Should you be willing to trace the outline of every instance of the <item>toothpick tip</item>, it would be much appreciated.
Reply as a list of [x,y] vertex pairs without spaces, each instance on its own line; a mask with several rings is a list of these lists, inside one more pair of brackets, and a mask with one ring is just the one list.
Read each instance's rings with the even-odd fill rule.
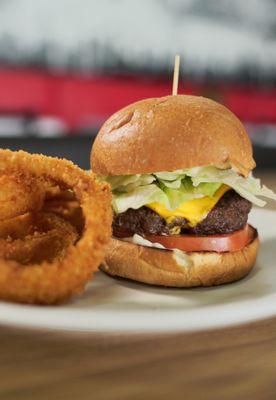
[[177,95],[178,89],[179,72],[180,62],[180,56],[181,55],[177,54],[175,56],[174,66],[174,70],[173,81],[172,95]]

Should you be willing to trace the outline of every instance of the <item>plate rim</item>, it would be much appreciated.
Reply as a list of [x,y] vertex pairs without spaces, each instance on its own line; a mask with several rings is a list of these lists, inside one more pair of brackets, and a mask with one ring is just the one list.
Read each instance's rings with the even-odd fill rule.
[[[13,308],[17,311],[4,318],[1,315],[0,325],[25,328],[57,330],[86,332],[107,334],[108,333],[135,333],[139,334],[170,333],[176,333],[209,330],[234,326],[265,319],[276,316],[276,293],[262,299],[248,300],[242,302],[235,314],[230,313],[231,317],[227,319],[219,317],[221,309],[225,313],[237,306],[235,304],[221,305],[215,305],[208,309],[208,315],[203,319],[201,309],[196,312],[193,310],[185,311],[185,318],[193,317],[186,326],[184,319],[179,318],[179,311],[164,310],[163,315],[166,319],[166,325],[157,321],[153,316],[152,311],[148,311],[145,317],[145,311],[138,310],[134,313],[143,315],[143,325],[133,324],[125,324],[124,328],[116,325],[118,314],[110,318],[110,312],[108,312],[108,319],[103,318],[105,313],[101,310],[97,310],[92,312],[93,321],[87,324],[87,312],[83,310],[59,309],[55,308],[55,314],[52,313],[53,309],[51,306],[43,307],[43,317],[41,318],[41,310],[40,306],[17,305],[4,303],[0,304],[0,316],[5,309],[9,313]],[[121,315],[125,320],[130,321],[131,312],[122,311]],[[71,321],[76,319],[76,315],[78,323],[74,326]],[[51,314],[52,319],[49,324],[48,314]],[[149,322],[152,325],[145,325],[145,319]],[[254,302],[254,307],[247,306]],[[208,324],[205,323],[208,318]],[[29,310],[32,310],[30,315]]]
[[[118,310],[113,314],[113,310],[93,309],[86,310],[75,308],[70,308],[70,304],[65,307],[61,308],[50,306],[23,305],[4,302],[0,302],[0,325],[20,328],[45,329],[56,331],[83,332],[88,332],[101,334],[118,333],[125,334],[129,333],[136,334],[162,334],[210,330],[215,329],[229,327],[257,321],[276,316],[276,291],[263,297],[243,300],[238,305],[234,303],[226,304],[214,304],[206,308],[207,317],[202,310],[202,308],[185,310],[183,313],[178,310],[170,310],[166,309],[162,311],[162,315],[166,320],[166,324],[160,316],[160,310],[156,314],[152,308],[145,310],[135,310],[136,317],[143,316],[143,323],[139,325],[139,318],[130,319],[134,311]],[[276,214],[276,210],[255,210],[255,211],[267,214],[267,216]],[[124,324],[118,324],[118,315],[124,319]],[[225,318],[225,313],[228,313],[228,318]],[[189,324],[184,324],[189,318]]]

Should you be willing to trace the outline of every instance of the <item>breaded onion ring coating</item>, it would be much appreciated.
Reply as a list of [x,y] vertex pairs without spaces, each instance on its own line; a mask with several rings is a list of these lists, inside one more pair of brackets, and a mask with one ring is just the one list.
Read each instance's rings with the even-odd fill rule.
[[73,190],[75,196],[81,207],[85,221],[83,233],[75,245],[69,246],[63,259],[52,263],[46,262],[30,265],[23,265],[17,261],[0,259],[0,298],[7,300],[24,303],[43,304],[54,304],[62,302],[74,295],[82,292],[87,281],[91,279],[93,274],[97,269],[104,256],[105,246],[110,238],[112,217],[111,204],[111,195],[108,185],[99,182],[92,173],[82,170],[69,161],[40,155],[32,155],[22,151],[14,152],[7,150],[0,150],[0,173],[4,173],[11,169],[26,172],[38,179],[44,179],[62,187]]
[[20,216],[9,219],[4,220],[0,222],[0,238],[6,239],[4,238],[10,237],[14,239],[21,239],[32,232],[31,226],[32,226],[33,217],[31,213],[25,213],[27,214],[20,215]]
[[36,180],[29,175],[31,174],[24,174],[19,171],[15,172],[10,171],[8,174],[0,172],[0,221],[18,216],[31,211],[39,210],[43,204],[44,192],[41,187],[37,184]]
[[[0,238],[0,257],[9,260],[13,260],[25,265],[38,264],[44,261],[52,262],[60,260],[65,256],[68,246],[77,242],[78,234],[75,228],[69,222],[54,214],[42,212],[38,214],[31,214],[26,216],[22,228],[22,222],[23,218],[17,217],[13,223],[13,235],[11,231],[8,236]],[[15,225],[16,221],[18,225],[17,230]],[[25,227],[25,233],[23,230]]]
[[49,199],[45,199],[42,211],[50,212],[60,216],[71,223],[76,229],[79,234],[81,234],[83,230],[84,226],[84,219],[81,207],[80,207],[79,203],[75,198],[73,193],[69,191],[64,191],[54,197]]

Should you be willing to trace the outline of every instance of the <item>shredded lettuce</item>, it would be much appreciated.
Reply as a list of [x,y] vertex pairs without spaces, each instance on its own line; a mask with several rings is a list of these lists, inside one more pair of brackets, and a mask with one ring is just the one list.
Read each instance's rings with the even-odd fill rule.
[[199,185],[203,182],[209,183],[212,182],[221,182],[221,183],[229,186],[242,196],[254,204],[258,206],[262,207],[266,204],[265,200],[259,199],[259,196],[274,200],[276,200],[276,194],[271,190],[265,186],[262,186],[260,180],[256,178],[255,179],[251,173],[247,179],[241,176],[233,169],[222,170],[215,167],[210,166],[208,167],[200,167],[189,169],[187,175],[191,177],[194,185]]
[[161,172],[149,174],[141,174],[103,177],[111,186],[113,194],[113,206],[116,213],[121,213],[130,208],[137,209],[147,204],[155,202],[163,204],[167,209],[174,210],[182,203],[189,200],[206,196],[212,197],[222,185],[227,185],[232,188],[243,197],[258,206],[263,206],[267,203],[258,197],[263,197],[276,200],[276,194],[265,186],[262,186],[260,180],[255,178],[251,175],[247,178],[242,177],[233,169],[222,170],[212,166],[198,167],[170,172]]
[[168,198],[165,193],[158,186],[154,184],[150,184],[148,185],[138,186],[134,189],[130,191],[122,192],[113,191],[113,207],[116,213],[121,213],[125,211],[130,208],[137,209],[147,204],[155,202],[159,202],[163,204],[167,207],[171,207],[169,203]]

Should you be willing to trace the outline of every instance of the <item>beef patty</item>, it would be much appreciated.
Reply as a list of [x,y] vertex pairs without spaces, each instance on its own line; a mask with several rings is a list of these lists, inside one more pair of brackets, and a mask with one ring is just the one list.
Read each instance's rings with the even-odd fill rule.
[[237,193],[233,190],[232,190],[225,193],[221,198],[216,205],[208,214],[205,219],[200,222],[194,227],[190,228],[190,232],[199,235],[205,235],[218,234],[231,233],[235,231],[243,228],[247,222],[248,216],[252,206],[251,202],[243,198]]
[[113,235],[117,237],[127,237],[132,236],[136,233],[140,235],[148,235],[163,234],[167,235],[170,233],[165,219],[164,219],[151,209],[147,207],[142,207],[136,210],[130,209],[120,214],[114,215],[113,224]]
[[137,210],[129,209],[123,213],[114,215],[113,224],[113,235],[116,237],[125,237],[132,236],[136,233],[143,236],[150,235],[168,235],[178,233],[190,233],[198,235],[205,235],[231,233],[244,227],[247,222],[248,217],[252,204],[247,200],[243,198],[232,189],[224,194],[215,206],[208,214],[205,219],[200,222],[193,228],[189,227],[188,222],[185,218],[177,217],[167,223],[165,219],[152,210],[144,206]]

